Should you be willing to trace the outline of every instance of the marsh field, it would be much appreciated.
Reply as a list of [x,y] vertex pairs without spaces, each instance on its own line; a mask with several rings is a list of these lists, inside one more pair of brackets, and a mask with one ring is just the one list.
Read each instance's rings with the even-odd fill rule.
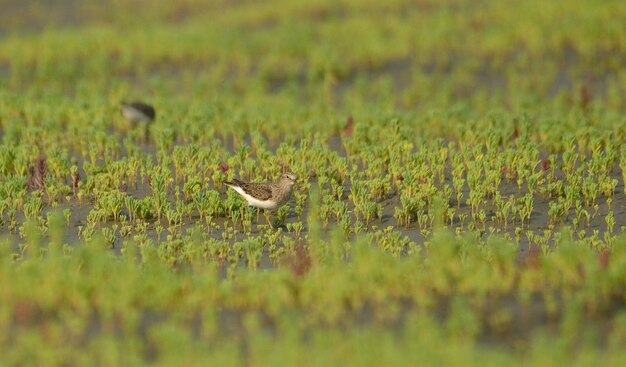
[[[291,1],[30,1],[0,0],[0,366],[154,366],[422,366],[622,366],[626,364],[626,6],[619,0],[545,1],[541,0]],[[258,211],[223,183],[237,179],[253,182],[275,181],[287,170],[299,176],[290,202],[269,215]],[[155,122],[132,124],[120,115],[120,101],[146,101],[156,108]]]

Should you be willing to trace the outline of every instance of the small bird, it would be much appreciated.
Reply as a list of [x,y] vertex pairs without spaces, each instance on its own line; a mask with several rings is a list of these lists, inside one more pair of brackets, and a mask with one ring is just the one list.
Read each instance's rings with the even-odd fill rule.
[[231,182],[225,182],[226,185],[232,188],[244,198],[245,198],[249,205],[258,208],[268,210],[275,210],[287,202],[290,198],[293,186],[296,183],[297,177],[294,173],[284,173],[281,177],[280,181],[276,183],[248,183],[235,179]]
[[135,125],[142,122],[148,123],[154,121],[156,115],[154,107],[148,104],[141,102],[134,102],[128,103],[122,102],[120,106],[121,106],[121,113],[123,117],[127,119],[130,123]]

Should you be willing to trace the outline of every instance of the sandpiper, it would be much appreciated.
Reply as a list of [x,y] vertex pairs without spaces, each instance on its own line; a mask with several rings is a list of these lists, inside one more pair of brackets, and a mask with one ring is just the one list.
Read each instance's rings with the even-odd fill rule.
[[292,173],[284,173],[281,177],[280,181],[276,183],[248,183],[235,179],[231,182],[225,182],[225,184],[233,189],[246,199],[249,205],[257,208],[269,210],[275,210],[284,204],[289,200],[293,187],[298,177]]
[[148,123],[154,121],[156,115],[154,107],[148,104],[141,102],[133,102],[129,103],[121,102],[121,112],[124,117],[132,124],[137,124],[143,122]]
[[[251,206],[269,211],[275,210],[286,203],[290,198],[293,186],[296,183],[297,177],[294,173],[284,173],[281,178],[277,183],[248,183],[235,179],[231,182],[225,182],[226,185],[232,188],[244,198],[245,198],[249,206]],[[267,213],[265,213],[266,220],[271,225]]]

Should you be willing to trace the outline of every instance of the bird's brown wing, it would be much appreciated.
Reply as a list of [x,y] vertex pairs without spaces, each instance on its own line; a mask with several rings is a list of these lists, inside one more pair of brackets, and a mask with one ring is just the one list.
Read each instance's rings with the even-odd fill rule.
[[258,183],[248,183],[238,182],[238,186],[242,188],[244,192],[250,195],[259,200],[269,200],[272,196],[272,191],[270,186],[266,184]]

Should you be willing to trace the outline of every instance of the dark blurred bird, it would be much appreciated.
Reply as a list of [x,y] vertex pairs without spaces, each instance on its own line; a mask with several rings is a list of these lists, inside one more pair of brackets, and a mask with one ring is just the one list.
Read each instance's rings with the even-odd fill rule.
[[120,106],[121,106],[121,112],[122,116],[128,120],[131,124],[135,125],[142,122],[148,123],[154,121],[156,115],[154,107],[148,104],[141,102],[134,102],[128,103],[122,102]]

